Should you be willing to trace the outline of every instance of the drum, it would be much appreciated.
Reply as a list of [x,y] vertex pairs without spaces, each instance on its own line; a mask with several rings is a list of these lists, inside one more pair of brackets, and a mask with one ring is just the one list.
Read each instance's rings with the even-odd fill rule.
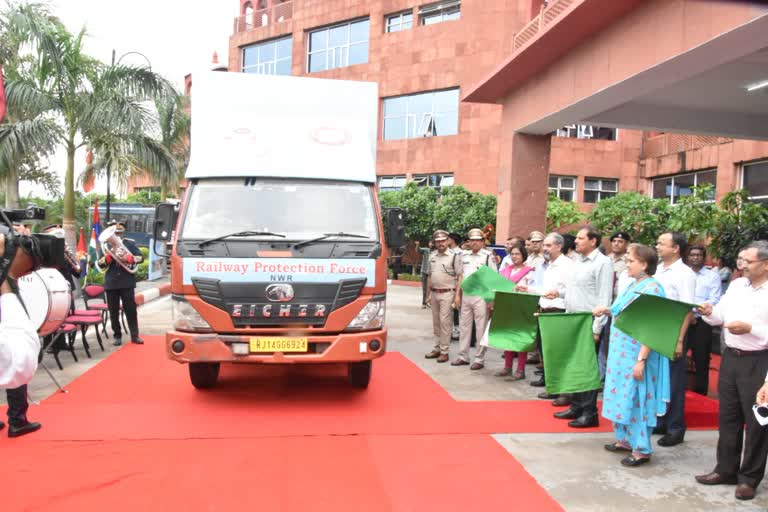
[[72,299],[70,285],[60,272],[54,269],[43,268],[18,279],[19,292],[29,315],[40,336],[45,336],[53,332],[60,326],[70,313]]

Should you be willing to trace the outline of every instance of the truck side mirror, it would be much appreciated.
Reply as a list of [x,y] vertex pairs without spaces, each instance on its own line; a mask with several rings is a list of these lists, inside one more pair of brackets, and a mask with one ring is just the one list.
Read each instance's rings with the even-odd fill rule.
[[153,234],[156,241],[169,241],[171,238],[172,232],[175,226],[176,218],[176,208],[174,204],[168,203],[161,203],[156,206]]
[[405,212],[399,208],[391,208],[386,211],[386,229],[385,236],[386,242],[389,247],[399,247],[403,246],[408,242],[405,233]]

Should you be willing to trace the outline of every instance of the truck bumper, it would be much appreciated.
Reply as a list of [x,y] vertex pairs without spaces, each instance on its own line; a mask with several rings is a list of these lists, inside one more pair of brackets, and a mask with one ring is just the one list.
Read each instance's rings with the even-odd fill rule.
[[386,350],[386,340],[387,330],[383,329],[356,333],[343,333],[327,335],[305,335],[308,339],[308,352],[281,352],[234,354],[233,343],[248,344],[253,335],[240,335],[209,333],[195,333],[172,331],[166,332],[166,349],[169,358],[181,363],[212,362],[262,363],[269,364],[333,363],[371,360],[383,356]]

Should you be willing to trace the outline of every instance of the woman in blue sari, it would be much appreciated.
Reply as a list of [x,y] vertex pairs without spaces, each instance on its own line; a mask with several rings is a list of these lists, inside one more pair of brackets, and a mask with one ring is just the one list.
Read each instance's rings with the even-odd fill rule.
[[[651,433],[657,422],[657,417],[665,414],[669,400],[669,360],[616,328],[614,324],[611,328],[603,401],[602,416],[613,423],[616,441],[605,446],[606,450],[613,452],[629,452],[628,456],[621,461],[622,465],[630,467],[638,466],[648,462],[652,453],[651,442]],[[616,317],[641,293],[665,297],[663,287],[652,276],[655,272],[658,258],[656,251],[642,244],[631,244],[628,249],[627,272],[633,281],[614,302],[611,308],[599,307],[592,312],[596,317],[608,314]]]

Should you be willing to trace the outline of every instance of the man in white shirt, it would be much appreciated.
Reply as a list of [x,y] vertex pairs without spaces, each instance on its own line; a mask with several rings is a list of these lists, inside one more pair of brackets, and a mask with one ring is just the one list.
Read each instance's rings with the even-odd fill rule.
[[762,405],[768,401],[768,241],[758,241],[749,245],[738,254],[737,266],[744,277],[732,281],[727,290],[717,305],[705,303],[698,309],[704,321],[711,325],[723,325],[725,340],[725,348],[719,372],[719,436],[717,448],[717,463],[713,472],[695,477],[698,482],[705,485],[736,484],[735,497],[741,500],[751,500],[764,475],[768,453],[768,430],[759,425],[752,412],[753,398]]
[[[689,347],[692,353],[692,357],[695,367],[695,383],[693,391],[699,394],[706,396],[708,392],[710,360],[712,348],[713,331],[710,325],[701,320],[699,312],[694,312],[694,317],[687,333],[685,353]],[[722,291],[721,279],[718,273],[711,269],[704,266],[706,258],[706,248],[701,244],[694,244],[689,248],[687,263],[696,275],[695,304],[702,304],[707,303],[715,305],[719,302]]]
[[[656,248],[661,261],[654,276],[663,287],[667,298],[692,304],[695,300],[696,274],[681,260],[687,249],[687,238],[680,232],[666,232],[658,237]],[[684,341],[693,313],[691,312],[685,320],[678,337],[678,342],[675,352],[675,358],[670,361],[670,401],[666,415],[660,418],[653,433],[664,434],[658,441],[659,446],[669,447],[683,443],[686,429],[684,414],[685,396],[687,377],[687,365],[684,350]]]
[[[0,264],[3,274],[7,268],[7,276],[0,285],[0,388],[6,388],[8,407],[7,411],[9,422],[8,437],[16,437],[36,431],[40,428],[40,424],[29,422],[25,416],[28,408],[27,395],[27,384],[37,370],[40,341],[34,326],[11,287],[9,280],[14,280],[30,271],[33,265],[31,258],[21,249],[17,248],[14,257],[6,249],[6,236],[0,233]],[[6,426],[0,422],[0,430]]]
[[[573,264],[571,260],[562,254],[562,249],[564,242],[563,237],[557,233],[551,233],[545,237],[542,245],[543,249],[542,254],[545,261],[542,265],[538,267],[534,287],[518,286],[518,290],[523,292],[530,291],[540,293],[539,308],[541,312],[565,312],[566,283]],[[541,379],[531,382],[531,386],[538,387],[545,387],[545,375],[542,371]],[[550,395],[545,392],[538,396],[543,399],[557,398],[557,395]],[[537,332],[537,344],[541,354],[541,341],[540,336]]]

